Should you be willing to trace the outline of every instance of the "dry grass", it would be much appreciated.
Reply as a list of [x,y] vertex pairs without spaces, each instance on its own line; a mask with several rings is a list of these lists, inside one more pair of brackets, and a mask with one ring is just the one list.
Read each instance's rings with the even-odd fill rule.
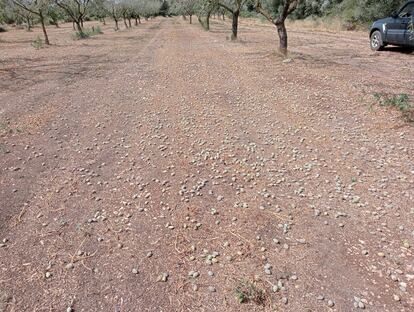
[[347,30],[344,22],[340,18],[336,17],[328,18],[320,18],[311,17],[301,20],[287,20],[286,24],[288,27],[297,28],[303,28],[307,30],[311,30],[329,32],[338,32]]

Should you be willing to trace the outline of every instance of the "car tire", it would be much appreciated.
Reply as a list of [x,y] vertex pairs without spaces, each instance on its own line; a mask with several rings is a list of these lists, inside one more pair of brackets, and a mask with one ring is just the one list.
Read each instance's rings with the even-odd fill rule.
[[371,34],[370,43],[371,49],[374,51],[380,51],[384,48],[384,44],[382,39],[382,35],[380,31],[376,30]]

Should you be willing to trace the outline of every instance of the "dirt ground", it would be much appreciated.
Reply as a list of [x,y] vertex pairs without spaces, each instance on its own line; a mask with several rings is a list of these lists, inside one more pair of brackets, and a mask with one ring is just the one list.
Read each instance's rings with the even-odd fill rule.
[[371,53],[366,33],[351,32],[335,33],[289,28],[291,57],[286,61],[275,55],[277,36],[272,26],[245,20],[241,22],[239,42],[228,42],[229,23],[213,19],[210,33],[181,19],[156,18],[129,30],[114,31],[111,24],[103,27],[104,34],[86,40],[72,41],[70,25],[50,29],[51,47],[37,50],[30,45],[39,32],[16,30],[0,34],[0,311],[359,311],[414,311],[414,129],[396,110],[379,106],[373,95],[377,92],[414,95],[414,55],[399,49]]

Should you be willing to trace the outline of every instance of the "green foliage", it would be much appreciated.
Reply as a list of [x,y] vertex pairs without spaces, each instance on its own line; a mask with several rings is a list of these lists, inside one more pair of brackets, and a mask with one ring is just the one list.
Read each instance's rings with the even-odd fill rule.
[[402,111],[412,108],[409,102],[409,96],[406,94],[393,95],[389,95],[382,93],[374,93],[374,96],[381,106],[392,106],[397,108]]
[[73,38],[75,40],[87,39],[88,38],[92,36],[98,35],[103,33],[100,27],[101,26],[92,26],[92,28],[86,29],[81,30],[83,31],[78,31],[74,33]]
[[164,0],[166,1],[163,1],[159,10],[159,14],[162,16],[166,17],[169,13],[170,6],[168,2],[168,1]]
[[[302,0],[295,11],[289,16],[293,19],[303,19],[312,16],[316,16],[320,17],[327,16],[339,16],[346,22],[357,24],[365,24],[373,22],[374,20],[388,16],[406,2],[406,0]],[[265,0],[264,5],[268,11],[272,12],[273,16],[277,16],[284,1],[285,0]],[[247,8],[249,10],[248,5]]]
[[[394,11],[398,9],[407,0],[302,0],[298,7],[292,15],[293,18],[300,19],[310,16],[323,16],[332,15],[341,17],[346,22],[361,24],[372,23],[374,20],[388,16]],[[272,0],[275,4],[279,4],[282,0]]]
[[265,302],[265,292],[261,289],[256,286],[256,284],[246,280],[240,280],[238,284],[235,289],[235,294],[236,298],[240,304],[243,303],[248,303],[250,302],[255,303],[259,305],[263,305]]
[[37,38],[32,42],[32,46],[37,49],[41,49],[43,46],[43,42],[41,38],[39,37],[41,36],[37,36]]
[[381,106],[385,106],[394,107],[399,110],[402,114],[403,118],[407,120],[407,121],[414,122],[414,107],[410,102],[409,96],[405,93],[397,95],[393,95],[382,93],[374,93],[374,98],[378,101]]
[[240,16],[244,18],[259,18],[258,12],[257,14],[255,11],[251,11],[247,10],[248,11],[241,11]]

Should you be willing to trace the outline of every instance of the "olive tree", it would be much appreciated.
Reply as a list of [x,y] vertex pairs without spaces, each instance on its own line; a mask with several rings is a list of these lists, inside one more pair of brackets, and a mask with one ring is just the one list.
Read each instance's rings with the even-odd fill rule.
[[287,55],[288,42],[287,29],[286,31],[285,21],[288,15],[292,13],[297,7],[301,0],[255,0],[255,8],[257,12],[261,14],[270,22],[275,25],[278,33],[279,39],[279,50],[283,55]]
[[42,29],[44,37],[45,44],[49,45],[50,44],[45,24],[46,14],[47,14],[48,6],[50,5],[50,1],[48,0],[12,0],[12,3],[19,7],[20,8],[37,16],[39,19]]

